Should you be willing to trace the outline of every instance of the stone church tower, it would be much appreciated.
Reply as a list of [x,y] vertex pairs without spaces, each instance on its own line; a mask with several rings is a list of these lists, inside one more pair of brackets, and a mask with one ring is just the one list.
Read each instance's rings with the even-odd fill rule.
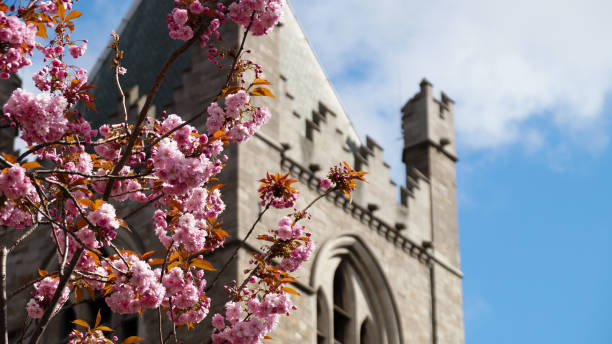
[[[300,181],[301,207],[322,193],[317,183],[330,166],[344,160],[357,169],[368,171],[368,183],[359,186],[351,202],[341,194],[332,195],[318,202],[312,210],[312,218],[307,225],[317,245],[316,254],[298,271],[295,287],[303,295],[292,298],[298,309],[271,334],[274,343],[357,343],[411,343],[464,344],[464,334],[455,170],[456,157],[454,127],[453,101],[443,93],[439,99],[434,97],[431,83],[423,79],[419,91],[401,110],[404,141],[405,187],[400,187],[390,179],[390,168],[383,158],[383,148],[368,136],[363,142],[355,131],[288,4],[283,20],[269,37],[249,37],[246,46],[252,50],[251,59],[262,65],[276,98],[258,101],[270,108],[274,117],[247,143],[228,147],[232,159],[223,174],[223,196],[228,207],[223,216],[224,229],[231,235],[224,248],[208,259],[218,267],[240,242],[259,212],[257,182],[267,172],[289,172]],[[163,23],[172,3],[166,0],[135,0],[119,31],[128,74],[122,80],[132,116],[137,113],[158,69],[168,53],[181,43],[169,39]],[[203,110],[225,81],[224,74],[208,61],[201,48],[194,48],[174,65],[161,89],[151,116],[159,115],[162,109],[189,118]],[[92,72],[92,83],[100,86],[96,93],[98,111],[89,117],[97,123],[120,120],[118,97],[109,67],[111,56],[107,49]],[[119,215],[126,218],[134,233],[121,233],[117,245],[141,252],[160,247],[151,229],[151,212],[147,210],[132,217],[131,209],[124,209]],[[139,335],[151,344],[157,332],[156,314],[145,313],[142,317],[124,317],[103,313],[104,320],[114,328],[121,328],[119,335]],[[48,343],[57,343],[67,330],[60,325],[74,318],[91,320],[104,302],[77,305],[62,316],[47,336]],[[249,258],[262,244],[252,239],[243,248],[222,283],[242,279]],[[223,33],[225,47],[237,47],[242,36],[242,29],[232,26]],[[180,333],[187,343],[206,343],[209,329]],[[256,230],[261,232],[274,227],[283,211],[269,212]],[[214,297],[213,312],[226,300],[222,290]],[[11,323],[18,329],[24,318],[16,315]],[[35,266],[26,272],[35,274]]]

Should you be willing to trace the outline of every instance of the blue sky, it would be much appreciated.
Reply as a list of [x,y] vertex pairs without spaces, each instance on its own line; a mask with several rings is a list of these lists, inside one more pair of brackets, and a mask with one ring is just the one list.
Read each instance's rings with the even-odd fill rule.
[[[439,1],[389,0],[295,0],[291,3],[308,37],[337,90],[360,135],[376,137],[384,147],[396,181],[401,182],[399,108],[417,90],[420,79],[426,77],[434,84],[436,93],[444,89],[456,102],[460,234],[464,280],[464,303],[467,344],[512,343],[612,343],[612,297],[610,293],[612,282],[612,206],[610,201],[612,158],[609,136],[612,131],[612,46],[610,42],[612,3],[605,1],[491,0]],[[78,19],[80,28],[75,38],[90,38],[90,48],[83,61],[86,67],[92,67],[101,49],[107,44],[109,31],[117,26],[132,1],[110,0],[81,0],[87,15]]]

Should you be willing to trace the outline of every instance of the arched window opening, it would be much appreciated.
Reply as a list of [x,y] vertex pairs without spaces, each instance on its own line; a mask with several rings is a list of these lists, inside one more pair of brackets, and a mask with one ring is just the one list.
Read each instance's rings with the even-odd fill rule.
[[[399,344],[403,343],[398,311],[385,276],[376,259],[360,239],[352,235],[347,235],[329,240],[320,248],[314,263],[311,278],[312,287],[318,289],[317,296],[317,344]],[[324,290],[331,298],[325,297]]]
[[349,344],[352,337],[350,331],[353,317],[351,306],[353,302],[352,291],[350,281],[348,278],[345,264],[341,264],[336,271],[334,276],[333,289],[334,298],[333,302],[334,314],[333,326],[334,330],[334,342],[340,344]]
[[317,344],[325,344],[329,343],[329,320],[328,305],[325,296],[320,288],[317,293]]

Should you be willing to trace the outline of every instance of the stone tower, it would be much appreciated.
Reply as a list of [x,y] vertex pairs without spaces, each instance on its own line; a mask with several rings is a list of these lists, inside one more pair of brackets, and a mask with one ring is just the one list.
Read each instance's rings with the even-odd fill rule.
[[[457,160],[454,127],[453,101],[443,92],[439,100],[433,96],[431,83],[424,79],[420,84],[420,91],[402,107],[402,127],[404,138],[403,162],[406,166],[407,184],[410,184],[411,174],[418,170],[429,182],[429,195],[431,207],[429,233],[423,233],[424,237],[429,239],[423,243],[429,247],[433,255],[458,271],[460,262],[457,210],[456,179],[455,164]],[[436,325],[434,335],[438,337],[440,342],[452,342],[447,339],[457,337],[456,329],[462,324],[461,276],[446,269],[441,269],[435,264],[431,271],[433,305],[432,309]]]
[[[271,121],[246,143],[227,147],[231,159],[222,176],[223,193],[227,208],[223,216],[224,229],[231,235],[224,248],[208,258],[214,266],[221,266],[246,233],[259,212],[257,182],[267,172],[288,172],[299,181],[300,208],[323,193],[317,182],[330,166],[344,160],[358,169],[368,171],[368,183],[360,186],[350,201],[342,194],[330,195],[311,208],[312,218],[307,225],[317,246],[312,258],[298,271],[294,287],[303,295],[292,298],[298,309],[290,318],[284,318],[272,335],[275,343],[342,344],[401,343],[464,344],[461,274],[459,263],[455,170],[455,148],[452,101],[443,94],[440,101],[433,97],[431,84],[423,80],[420,91],[403,107],[404,159],[406,166],[406,187],[398,186],[391,178],[390,167],[384,160],[383,149],[371,136],[361,140],[287,3],[282,21],[269,37],[250,37],[245,47],[253,51],[249,58],[262,65],[276,98],[256,101],[269,107],[273,114]],[[164,0],[136,0],[119,30],[128,73],[122,81],[131,115],[138,111],[154,77],[155,72],[178,43],[169,39],[163,24],[173,2]],[[203,110],[225,80],[200,48],[191,50],[174,65],[156,100],[151,116],[158,116],[163,109],[189,118]],[[112,57],[108,49],[101,56],[92,73],[98,112],[92,115],[98,122],[119,121],[118,96],[108,66]],[[151,229],[151,213],[148,209],[136,215],[124,208],[119,213],[133,229],[132,233],[120,232],[117,245],[141,253],[160,247]],[[142,317],[113,315],[103,312],[103,321],[117,329],[119,337],[138,334],[149,342],[157,330],[156,312],[144,312]],[[46,337],[47,343],[56,343],[70,330],[63,325],[78,317],[91,322],[99,308],[105,309],[102,300],[81,303],[60,316]],[[55,257],[47,235],[41,234],[39,240],[23,248],[23,256],[15,258],[14,264],[24,266],[11,280],[28,281],[37,273],[29,252],[37,251],[42,256]],[[242,246],[238,258],[227,270],[223,282],[242,279],[250,257],[262,244],[253,238]],[[198,331],[180,331],[186,343],[207,342],[209,317]],[[230,25],[223,34],[223,43],[228,49],[238,46],[242,37],[242,28]],[[270,211],[256,230],[260,233],[274,227],[283,211]],[[214,300],[211,314],[219,310],[227,295],[220,289],[209,296]],[[23,321],[22,314],[10,319],[16,336]],[[23,294],[22,303],[14,306],[12,314],[20,314],[28,296]],[[139,52],[152,47],[153,51],[145,56]]]

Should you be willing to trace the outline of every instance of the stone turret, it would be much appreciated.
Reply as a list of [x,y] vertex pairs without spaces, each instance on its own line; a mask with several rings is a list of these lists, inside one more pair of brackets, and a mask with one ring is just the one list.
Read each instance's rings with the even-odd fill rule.
[[407,175],[412,175],[411,171],[416,168],[430,181],[432,242],[435,250],[446,258],[453,266],[459,267],[459,252],[458,237],[455,164],[457,160],[454,127],[453,101],[442,92],[440,101],[433,96],[431,83],[424,79],[420,84],[420,91],[402,107],[402,124],[404,139],[403,161],[406,165]]

